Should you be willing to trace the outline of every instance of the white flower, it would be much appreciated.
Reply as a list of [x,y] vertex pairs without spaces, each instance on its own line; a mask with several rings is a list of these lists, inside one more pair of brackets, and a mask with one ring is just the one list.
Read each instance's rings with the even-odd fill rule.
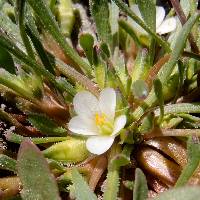
[[91,153],[99,155],[105,152],[110,148],[113,143],[115,138],[121,129],[125,127],[126,121],[126,116],[122,115],[115,118],[116,98],[116,94],[114,89],[110,88],[105,88],[101,92],[98,100],[94,95],[87,91],[78,92],[75,96],[73,100],[74,109],[78,116],[73,117],[69,122],[68,126],[69,130],[77,134],[88,136],[86,143],[86,147]]
[[[165,11],[163,7],[157,6],[156,7],[156,33],[160,34],[160,35],[168,33],[174,31],[176,27],[176,21],[175,17],[172,17],[165,19]],[[142,27],[132,20],[132,23],[131,23],[136,30],[141,34],[147,35],[147,33]],[[138,5],[135,4],[131,6],[132,11],[141,19],[143,20],[142,16],[139,10]]]

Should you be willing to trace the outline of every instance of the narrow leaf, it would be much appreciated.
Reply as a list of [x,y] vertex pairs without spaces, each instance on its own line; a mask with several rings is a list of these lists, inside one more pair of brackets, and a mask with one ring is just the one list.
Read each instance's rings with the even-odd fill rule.
[[25,15],[26,17],[25,10],[26,12],[25,5],[26,7],[25,2],[25,0],[16,0],[16,16],[19,26],[19,28],[22,40],[23,40],[23,43],[29,56],[33,58],[33,59],[35,58],[33,50],[30,42],[25,30]]
[[107,175],[106,184],[106,189],[103,196],[103,200],[106,200],[117,199],[118,191],[119,193],[119,173],[118,169],[113,169],[109,171],[108,171]]
[[66,137],[37,137],[33,138],[32,136],[32,138],[24,137],[20,135],[13,133],[9,133],[5,135],[6,139],[11,142],[15,143],[20,144],[26,139],[30,139],[34,144],[43,144],[48,143],[59,142],[64,141],[70,138]]
[[175,186],[177,187],[185,185],[187,182],[199,165],[200,161],[200,144],[194,144],[192,140],[192,138],[189,138],[187,146],[188,152],[188,162],[186,166],[184,168],[180,176],[177,181]]
[[37,36],[33,34],[35,33],[31,30],[31,27],[27,26],[27,33],[29,36],[38,54],[38,55],[40,58],[43,64],[46,68],[47,70],[53,74],[55,74],[54,70],[55,64],[54,62],[54,66],[51,61],[50,60],[50,59],[41,42]]
[[108,44],[111,49],[112,49],[112,36],[110,24],[109,19],[109,5],[107,0],[90,0],[90,8],[92,16],[95,22],[98,34],[99,37],[101,41]]
[[158,102],[159,102],[160,112],[159,120],[157,121],[161,122],[163,118],[164,114],[164,104],[163,89],[162,84],[160,80],[159,79],[155,79],[154,82],[154,89]]
[[3,169],[11,171],[16,172],[16,160],[13,159],[5,155],[1,154],[0,155],[0,169]]
[[189,18],[189,20],[185,23],[176,40],[175,47],[172,52],[169,60],[161,69],[158,74],[158,76],[162,83],[165,83],[168,79],[172,72],[180,56],[184,49],[187,38],[189,34],[190,33],[193,26],[200,16],[200,14],[198,13],[195,14]]
[[[163,84],[163,85],[166,84],[166,83],[170,76],[181,54],[185,46],[186,41],[189,34],[193,26],[200,16],[200,13],[197,13],[192,16],[189,19],[184,25],[178,36],[178,38],[176,41],[175,47],[172,52],[169,60],[161,69],[158,74],[158,77]],[[149,106],[153,105],[156,101],[154,90],[151,90],[151,91],[147,98],[146,98],[144,103]],[[144,109],[140,107],[139,107],[132,113],[133,118],[137,119],[141,117],[144,113]],[[115,0],[116,2],[121,1],[119,0]]]
[[144,20],[147,25],[155,32],[156,30],[156,7],[154,1],[155,0],[137,0],[138,6]]
[[88,33],[83,33],[82,35],[81,33],[79,40],[80,44],[84,51],[87,58],[91,65],[93,64],[93,51],[94,39],[92,35]]
[[200,194],[200,190],[199,187],[195,186],[196,187],[187,186],[185,187],[183,187],[171,189],[165,192],[161,193],[158,197],[154,198],[154,200],[173,200],[171,199],[176,200],[190,200],[199,199]]
[[46,199],[51,200],[60,200],[59,194],[58,192],[58,188],[55,180],[51,173],[47,162],[38,148],[29,140],[25,140],[21,145],[19,150],[18,157],[17,165],[18,173],[19,176],[23,187],[21,195],[24,200],[42,200]]
[[[200,103],[176,103],[178,104],[173,104],[164,106],[164,113],[166,114],[170,114],[187,113],[200,113]],[[156,110],[155,113],[156,116],[160,115],[160,110]]]
[[138,168],[137,167],[135,174],[135,181],[133,193],[133,200],[143,200],[147,199],[148,190],[147,183],[144,173]]
[[91,74],[91,67],[85,62],[82,59],[78,54],[66,41],[64,37],[61,33],[52,13],[51,14],[50,8],[46,5],[44,0],[36,0],[38,1],[32,0],[28,0],[28,1],[30,5],[38,16],[39,16],[41,21],[43,24],[45,28],[53,37],[58,43],[63,50],[66,56],[70,58],[72,60],[84,71],[89,74]]
[[10,53],[0,46],[0,67],[3,68],[10,73],[15,74],[16,74],[16,73],[15,69],[16,70],[12,56],[11,57]]
[[118,22],[120,27],[128,34],[129,34],[129,35],[134,41],[138,47],[141,47],[142,45],[139,39],[138,38],[138,37],[130,23],[129,23],[126,21],[122,19],[121,18]]
[[67,130],[63,128],[58,126],[55,122],[46,116],[45,115],[35,114],[29,114],[28,119],[29,122],[40,131],[44,134],[46,135],[50,135],[65,136],[66,134]]
[[87,184],[81,175],[79,174],[78,170],[74,168],[72,171],[72,179],[75,189],[75,195],[77,200],[97,200],[97,199],[96,195],[92,192]]

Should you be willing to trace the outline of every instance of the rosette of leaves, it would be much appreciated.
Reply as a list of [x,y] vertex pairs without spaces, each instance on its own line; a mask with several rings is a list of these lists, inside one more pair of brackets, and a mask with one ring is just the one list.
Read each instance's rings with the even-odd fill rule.
[[[0,159],[0,199],[53,199],[118,199],[145,199],[149,197],[157,199],[197,199],[199,195],[199,186],[200,181],[199,172],[200,151],[199,140],[200,105],[199,100],[199,15],[196,1],[171,1],[173,8],[166,17],[177,15],[177,27],[175,31],[161,37],[155,33],[156,20],[155,16],[155,1],[139,0],[126,3],[120,0],[91,0],[88,7],[82,4],[82,1],[26,0],[1,0],[0,5],[0,83],[1,103],[0,116],[1,120]],[[67,124],[74,115],[72,104],[73,98],[78,91],[87,90],[97,96],[102,89],[108,87],[114,88],[117,92],[117,116],[123,114],[127,115],[127,124],[116,139],[111,149],[101,156],[90,155],[85,146],[85,138],[78,137],[69,132]],[[148,38],[141,37],[131,25],[132,19],[148,33]],[[133,3],[137,3],[141,14],[144,20],[140,19],[130,8]]]

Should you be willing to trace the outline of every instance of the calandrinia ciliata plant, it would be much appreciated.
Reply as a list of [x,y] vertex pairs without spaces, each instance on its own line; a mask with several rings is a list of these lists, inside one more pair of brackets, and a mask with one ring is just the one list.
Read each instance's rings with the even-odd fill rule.
[[0,115],[1,120],[0,153],[0,199],[26,199],[42,200],[73,199],[84,200],[145,199],[149,198],[162,199],[198,199],[200,179],[199,174],[200,149],[199,140],[200,133],[199,126],[200,119],[199,86],[199,14],[196,1],[183,0],[179,1],[171,0],[172,7],[164,5],[160,6],[153,0],[131,0],[127,1],[117,0],[95,0],[85,1],[61,0],[57,1],[51,0],[1,0],[0,5],[0,98],[1,102]]

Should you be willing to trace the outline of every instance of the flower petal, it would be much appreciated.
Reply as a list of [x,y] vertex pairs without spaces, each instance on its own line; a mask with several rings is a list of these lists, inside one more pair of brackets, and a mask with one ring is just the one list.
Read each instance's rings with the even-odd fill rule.
[[96,126],[95,125],[94,121],[87,118],[84,119],[78,116],[73,117],[71,120],[70,120],[68,125],[68,129],[74,133],[84,135],[98,135],[98,130]]
[[163,21],[161,25],[157,28],[156,32],[161,35],[167,33],[171,32],[176,29],[176,21],[175,17],[170,17],[172,18],[169,18]]
[[[141,34],[147,35],[147,33],[143,28],[130,18],[129,19],[128,17],[129,21],[131,21],[131,25],[133,26],[134,30]],[[134,5],[131,5],[130,9],[131,7],[131,9],[135,14],[136,15],[141,19],[143,20],[143,19],[138,6],[137,4],[132,4]]]
[[164,19],[165,15],[165,11],[163,7],[157,6],[156,7],[156,28],[158,28],[160,26]]
[[124,115],[122,115],[120,116],[115,119],[113,131],[112,136],[116,135],[123,127],[124,129],[124,127],[126,123],[126,116]]
[[83,92],[78,92],[75,96],[73,100],[74,109],[77,114],[83,117],[87,117],[92,118],[95,113],[99,111],[98,102],[97,98],[94,95],[87,91],[81,91]]
[[106,88],[102,90],[100,94],[99,101],[99,105],[101,112],[105,113],[106,115],[109,119],[109,120],[113,120],[115,115],[116,101],[116,93],[114,89],[110,88]]
[[91,153],[99,155],[104,153],[105,152],[110,148],[114,141],[114,137],[102,136],[91,136],[91,138],[90,136],[86,142],[86,146],[87,148]]

